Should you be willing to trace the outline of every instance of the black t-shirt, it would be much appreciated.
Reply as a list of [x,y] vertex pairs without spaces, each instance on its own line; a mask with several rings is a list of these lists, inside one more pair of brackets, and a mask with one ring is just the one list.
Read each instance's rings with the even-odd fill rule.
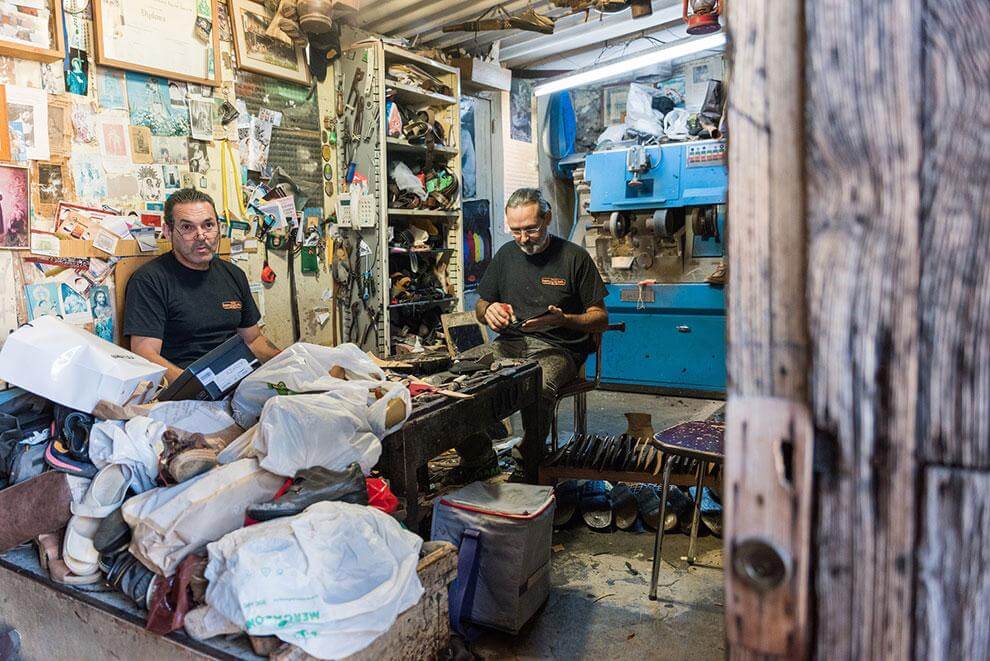
[[[548,305],[553,305],[570,314],[581,314],[591,306],[601,304],[606,294],[605,286],[590,255],[580,247],[559,237],[551,236],[549,244],[545,250],[534,255],[526,255],[513,241],[503,245],[496,254],[481,280],[478,289],[480,298],[489,302],[499,302],[511,305],[517,319],[526,319],[547,310]],[[584,354],[594,351],[595,346],[588,335],[572,329],[557,328],[526,333],[541,338],[554,345]],[[505,330],[501,336],[510,337],[521,335],[521,331]]]
[[250,291],[246,275],[239,267],[218,258],[212,260],[209,269],[203,271],[186,268],[169,252],[144,265],[134,273],[127,283],[125,302],[123,332],[127,336],[142,336],[163,339],[161,355],[179,367],[184,368],[230,338],[240,328],[251,327],[259,321],[260,315]]

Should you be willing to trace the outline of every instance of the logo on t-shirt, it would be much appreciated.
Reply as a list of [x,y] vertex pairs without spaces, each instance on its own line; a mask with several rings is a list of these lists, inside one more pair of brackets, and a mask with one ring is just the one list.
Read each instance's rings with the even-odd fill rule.
[[222,302],[223,309],[228,310],[242,310],[242,305],[241,301],[233,300],[231,301],[226,301]]
[[545,276],[541,278],[541,283],[548,286],[561,287],[566,286],[566,280],[562,278]]

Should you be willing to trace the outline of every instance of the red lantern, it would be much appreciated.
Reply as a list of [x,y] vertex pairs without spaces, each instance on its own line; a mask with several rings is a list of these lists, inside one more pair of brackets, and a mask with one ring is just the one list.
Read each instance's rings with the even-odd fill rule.
[[719,16],[722,11],[725,0],[691,0],[691,11],[689,15],[689,0],[683,0],[683,18],[688,26],[687,33],[693,35],[697,35],[713,33],[720,30]]

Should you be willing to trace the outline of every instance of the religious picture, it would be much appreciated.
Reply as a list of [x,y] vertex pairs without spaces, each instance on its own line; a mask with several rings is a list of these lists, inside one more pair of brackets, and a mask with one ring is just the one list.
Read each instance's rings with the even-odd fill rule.
[[128,138],[128,131],[126,125],[119,121],[106,121],[101,124],[101,146],[102,152],[105,158],[118,161],[122,160],[129,159]]
[[113,309],[110,303],[109,289],[105,286],[95,286],[90,289],[89,293],[91,314],[94,326],[94,333],[101,338],[110,342],[113,342]]
[[123,72],[98,68],[95,75],[97,87],[99,104],[102,109],[127,109],[126,95]]
[[185,108],[187,105],[188,87],[187,83],[175,81],[168,81],[168,92],[170,105],[176,108]]
[[131,72],[125,73],[131,124],[148,127],[154,136],[189,136],[189,115],[185,107],[177,108],[171,104],[168,82],[162,78]]
[[64,317],[67,322],[75,324],[85,324],[91,322],[91,317],[89,301],[87,297],[74,289],[73,287],[63,282],[58,284],[59,290],[59,301],[62,311]]
[[142,199],[149,200],[161,200],[163,196],[163,192],[162,171],[161,167],[154,165],[146,165],[138,168],[136,172],[140,187],[139,194]]
[[59,303],[58,284],[54,283],[43,283],[41,284],[25,285],[29,322],[42,316],[55,315],[61,315],[62,313]]
[[133,162],[143,164],[151,164],[154,160],[152,149],[152,138],[149,128],[142,126],[128,126],[130,140],[132,157]]
[[25,249],[30,247],[30,207],[29,176],[27,168],[13,165],[0,165],[0,248],[10,248]]
[[48,95],[44,90],[8,85],[6,91],[8,125],[11,134],[12,150],[18,160],[26,160],[18,157],[18,151],[29,160],[48,160],[50,156],[50,149],[48,129]]
[[88,95],[88,78],[89,64],[86,52],[76,48],[70,48],[69,53],[69,67],[65,72],[65,83],[66,89],[69,93],[84,96]]

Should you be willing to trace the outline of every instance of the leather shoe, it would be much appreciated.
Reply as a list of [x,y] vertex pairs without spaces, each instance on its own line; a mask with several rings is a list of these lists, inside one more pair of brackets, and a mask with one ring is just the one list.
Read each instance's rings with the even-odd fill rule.
[[265,521],[298,514],[314,503],[325,501],[340,501],[363,505],[368,505],[367,487],[363,473],[359,464],[353,461],[344,471],[333,471],[319,466],[301,470],[295,476],[293,485],[276,501],[254,505],[247,509],[247,516],[257,521]]

